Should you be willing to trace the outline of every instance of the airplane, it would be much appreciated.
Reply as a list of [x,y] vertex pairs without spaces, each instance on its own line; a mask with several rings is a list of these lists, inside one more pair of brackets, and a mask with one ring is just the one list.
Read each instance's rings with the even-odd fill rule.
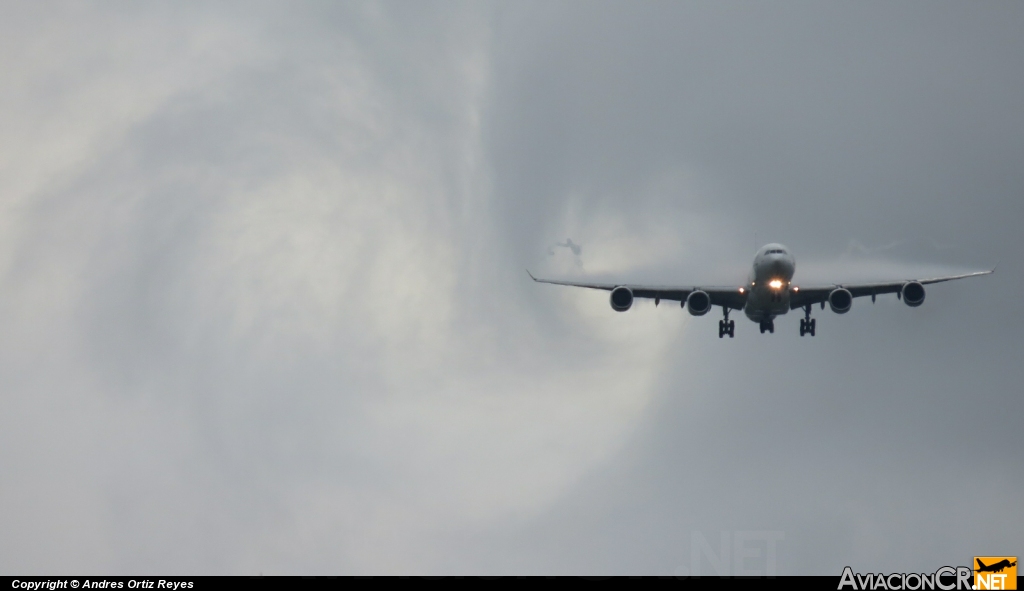
[[986,565],[979,559],[976,560],[979,567],[976,572],[999,572],[1008,567],[1016,566],[1016,561],[1012,562],[1007,559],[1004,559],[991,565]]
[[734,337],[735,322],[729,319],[729,310],[742,310],[749,319],[760,324],[760,333],[774,333],[774,319],[792,309],[803,308],[805,316],[800,323],[800,336],[816,336],[816,319],[811,318],[812,305],[819,304],[823,310],[826,302],[834,313],[843,314],[850,311],[854,297],[870,296],[873,303],[879,294],[893,293],[909,307],[921,306],[925,297],[925,285],[993,273],[995,269],[951,276],[873,283],[849,283],[815,286],[801,286],[791,283],[796,267],[795,259],[786,247],[777,243],[770,243],[757,250],[746,284],[730,286],[661,286],[608,283],[577,282],[538,278],[527,272],[535,282],[603,290],[610,291],[610,303],[613,310],[623,312],[629,310],[636,297],[653,298],[657,306],[661,300],[678,301],[692,316],[703,316],[714,306],[722,306],[724,319],[719,322],[719,338]]

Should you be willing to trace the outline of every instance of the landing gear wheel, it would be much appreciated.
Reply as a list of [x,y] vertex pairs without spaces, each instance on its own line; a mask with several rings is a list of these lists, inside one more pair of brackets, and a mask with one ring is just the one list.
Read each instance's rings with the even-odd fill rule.
[[774,333],[774,324],[772,320],[760,323],[760,330],[762,334],[766,332]]
[[719,322],[719,338],[721,338],[727,334],[730,338],[734,337],[735,321],[730,321],[728,317],[729,311],[728,307],[723,306],[724,319]]
[[800,320],[800,333],[801,337],[809,333],[812,337],[815,336],[816,323],[816,319],[810,318],[811,306],[807,305],[805,308],[805,319]]

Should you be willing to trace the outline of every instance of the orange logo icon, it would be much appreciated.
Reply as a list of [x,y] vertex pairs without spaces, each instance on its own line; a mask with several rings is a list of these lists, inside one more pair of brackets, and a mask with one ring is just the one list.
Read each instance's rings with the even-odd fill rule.
[[1017,590],[1017,557],[997,556],[975,556],[973,565],[974,573],[974,590]]

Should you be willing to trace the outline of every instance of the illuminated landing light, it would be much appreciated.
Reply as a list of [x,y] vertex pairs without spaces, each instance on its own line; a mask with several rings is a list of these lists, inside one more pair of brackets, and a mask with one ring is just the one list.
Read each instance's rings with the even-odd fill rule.
[[769,286],[773,289],[778,289],[782,287],[782,281],[777,279],[769,281]]
[[741,294],[745,293],[745,289],[741,287],[739,289],[739,293]]
[[798,292],[799,291],[799,287],[797,286],[795,286],[792,288],[794,292]]

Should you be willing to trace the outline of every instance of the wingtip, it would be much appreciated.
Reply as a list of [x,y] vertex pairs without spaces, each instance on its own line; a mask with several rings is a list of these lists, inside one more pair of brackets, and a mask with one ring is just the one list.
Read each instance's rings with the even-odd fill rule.
[[532,275],[528,268],[526,270],[528,274],[533,281],[537,281],[537,278]]

